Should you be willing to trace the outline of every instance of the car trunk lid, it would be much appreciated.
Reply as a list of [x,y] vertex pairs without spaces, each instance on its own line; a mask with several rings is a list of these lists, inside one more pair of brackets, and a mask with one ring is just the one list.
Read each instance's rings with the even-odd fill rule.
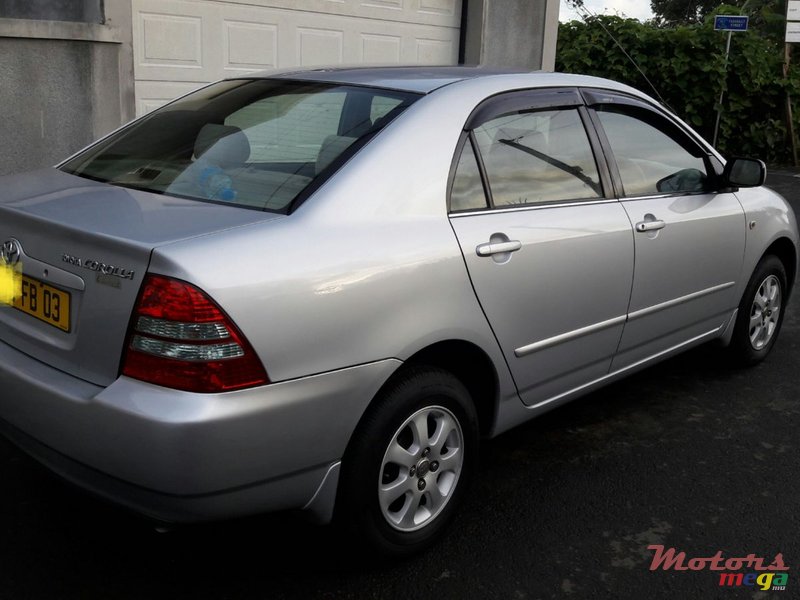
[[108,385],[116,378],[128,324],[153,249],[170,243],[277,218],[281,215],[117,187],[70,175],[53,168],[5,178],[0,186],[0,244],[5,244],[7,257],[20,265],[23,275],[22,300],[17,301],[18,307],[0,306],[0,340],[35,358],[68,373],[99,385]]

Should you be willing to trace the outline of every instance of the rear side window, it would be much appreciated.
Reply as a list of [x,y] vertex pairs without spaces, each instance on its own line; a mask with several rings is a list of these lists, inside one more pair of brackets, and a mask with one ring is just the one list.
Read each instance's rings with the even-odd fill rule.
[[480,171],[476,156],[471,141],[467,139],[462,151],[455,173],[450,195],[450,211],[457,211],[483,209],[487,207],[487,202]]
[[473,131],[483,160],[494,206],[498,207],[601,198],[603,194],[595,158],[583,123],[577,109],[563,109],[510,114],[490,120]]
[[158,110],[65,163],[61,168],[73,174],[109,183],[148,191],[278,212],[287,212],[296,198],[314,182],[325,178],[333,171],[338,158],[363,143],[415,101],[419,95],[381,89],[319,83],[276,80],[230,80],[209,86]]

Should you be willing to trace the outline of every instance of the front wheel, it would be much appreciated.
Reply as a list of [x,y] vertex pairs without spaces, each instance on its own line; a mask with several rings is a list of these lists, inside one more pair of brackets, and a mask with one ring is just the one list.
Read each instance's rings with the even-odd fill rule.
[[343,463],[335,518],[351,537],[358,537],[367,548],[386,556],[403,556],[422,550],[437,539],[453,516],[462,497],[477,456],[478,428],[476,413],[470,394],[459,380],[446,371],[432,367],[413,367],[390,383],[362,420],[348,447]]
[[768,255],[762,259],[756,268],[749,282],[739,307],[735,328],[730,348],[734,361],[743,366],[754,365],[766,358],[776,341],[783,321],[787,288],[787,279],[784,265],[776,256]]

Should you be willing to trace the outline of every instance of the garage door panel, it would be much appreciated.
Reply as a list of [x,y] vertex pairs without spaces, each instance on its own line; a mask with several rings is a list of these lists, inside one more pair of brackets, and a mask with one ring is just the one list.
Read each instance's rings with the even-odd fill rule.
[[236,21],[225,19],[223,23],[223,55],[225,71],[251,71],[255,69],[265,69],[277,67],[278,47],[278,28],[276,24],[271,23]]
[[453,63],[453,54],[454,46],[451,40],[421,39],[416,39],[416,53],[415,62],[423,64],[432,64],[443,65]]
[[145,114],[166,104],[176,98],[184,95],[196,89],[202,85],[195,82],[140,82],[135,82],[136,107],[137,115]]
[[401,62],[402,37],[397,36],[361,33],[361,48],[360,62],[367,63],[388,63],[392,64]]
[[419,0],[419,13],[424,14],[448,17],[452,17],[456,16],[457,8],[457,4],[456,0]]
[[298,63],[303,66],[311,66],[329,64],[342,64],[344,56],[344,31],[339,30],[297,27],[297,51]]
[[141,29],[140,47],[143,51],[141,58],[141,64],[151,66],[163,66],[197,68],[202,68],[201,52],[202,48],[202,17],[172,14],[140,13],[140,31]]
[[277,0],[240,0],[236,2],[200,0],[133,0],[134,17],[133,21],[137,114],[142,114],[165,102],[177,88],[183,90],[223,78],[263,69],[334,64],[387,63],[456,64],[458,55],[461,0],[306,0],[300,3]]
[[363,7],[372,8],[384,8],[394,10],[402,10],[403,6],[403,0],[371,0],[360,3]]
[[236,4],[290,10],[301,10],[308,13],[317,13],[325,15],[335,15],[451,27],[456,26],[460,20],[461,12],[461,0],[303,0],[299,2],[295,0],[237,0]]

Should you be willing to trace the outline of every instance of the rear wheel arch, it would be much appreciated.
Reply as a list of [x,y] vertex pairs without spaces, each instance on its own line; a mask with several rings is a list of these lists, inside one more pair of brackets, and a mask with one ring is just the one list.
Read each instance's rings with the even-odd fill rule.
[[[464,340],[451,339],[437,342],[417,351],[402,363],[380,387],[364,410],[351,434],[359,430],[366,417],[373,411],[380,408],[376,406],[389,388],[417,367],[432,367],[444,370],[456,377],[469,393],[478,416],[480,435],[485,438],[490,435],[495,425],[499,396],[499,378],[492,360],[479,346]],[[345,454],[350,446],[349,442]]]
[[[487,354],[477,345],[461,340],[448,340],[431,344],[412,355],[386,380],[367,406],[352,434],[343,455],[340,479],[337,486],[333,523],[349,538],[363,542],[363,548],[384,556],[406,556],[435,542],[454,515],[476,468],[480,437],[490,434],[494,425],[499,386],[499,379],[493,363]],[[453,487],[443,495],[447,497],[442,506],[431,501],[430,506],[436,509],[428,522],[422,521],[418,529],[405,529],[406,505],[394,506],[400,498],[385,506],[392,485],[382,492],[372,479],[377,472],[402,486],[402,472],[413,478],[432,479],[413,491],[409,506],[428,494],[449,477]],[[452,441],[448,435],[441,450],[435,443],[429,449],[406,447],[411,452],[409,460],[421,462],[409,466],[402,455],[400,464],[391,458],[386,462],[394,438],[398,444],[406,426],[396,427],[400,421],[414,420],[423,412],[454,420],[458,432]],[[439,470],[452,448],[451,443],[455,443],[463,462],[454,471]],[[400,524],[390,525],[399,514]],[[431,462],[425,463],[428,451]]]
[[[379,409],[379,401],[398,380],[405,378],[408,373],[418,367],[432,367],[441,369],[453,375],[468,391],[477,414],[481,437],[488,437],[494,429],[499,399],[499,378],[495,367],[490,357],[476,344],[464,340],[452,339],[436,342],[417,351],[402,363],[382,385],[375,394],[361,416],[353,431],[357,432],[371,412]],[[350,447],[349,442],[345,452],[345,458]]]
[[455,376],[468,389],[478,416],[481,436],[487,436],[492,431],[495,423],[498,400],[499,381],[497,372],[492,361],[484,351],[473,343],[461,340],[448,340],[433,344],[417,352],[406,360],[394,375],[402,375],[404,369],[416,366],[428,366],[441,368]]
[[363,415],[349,442],[342,461],[341,473],[337,488],[333,522],[348,539],[359,543],[356,552],[367,551],[366,556],[407,556],[435,543],[456,513],[477,464],[480,426],[474,402],[466,386],[452,373],[438,366],[406,363],[389,378]]

